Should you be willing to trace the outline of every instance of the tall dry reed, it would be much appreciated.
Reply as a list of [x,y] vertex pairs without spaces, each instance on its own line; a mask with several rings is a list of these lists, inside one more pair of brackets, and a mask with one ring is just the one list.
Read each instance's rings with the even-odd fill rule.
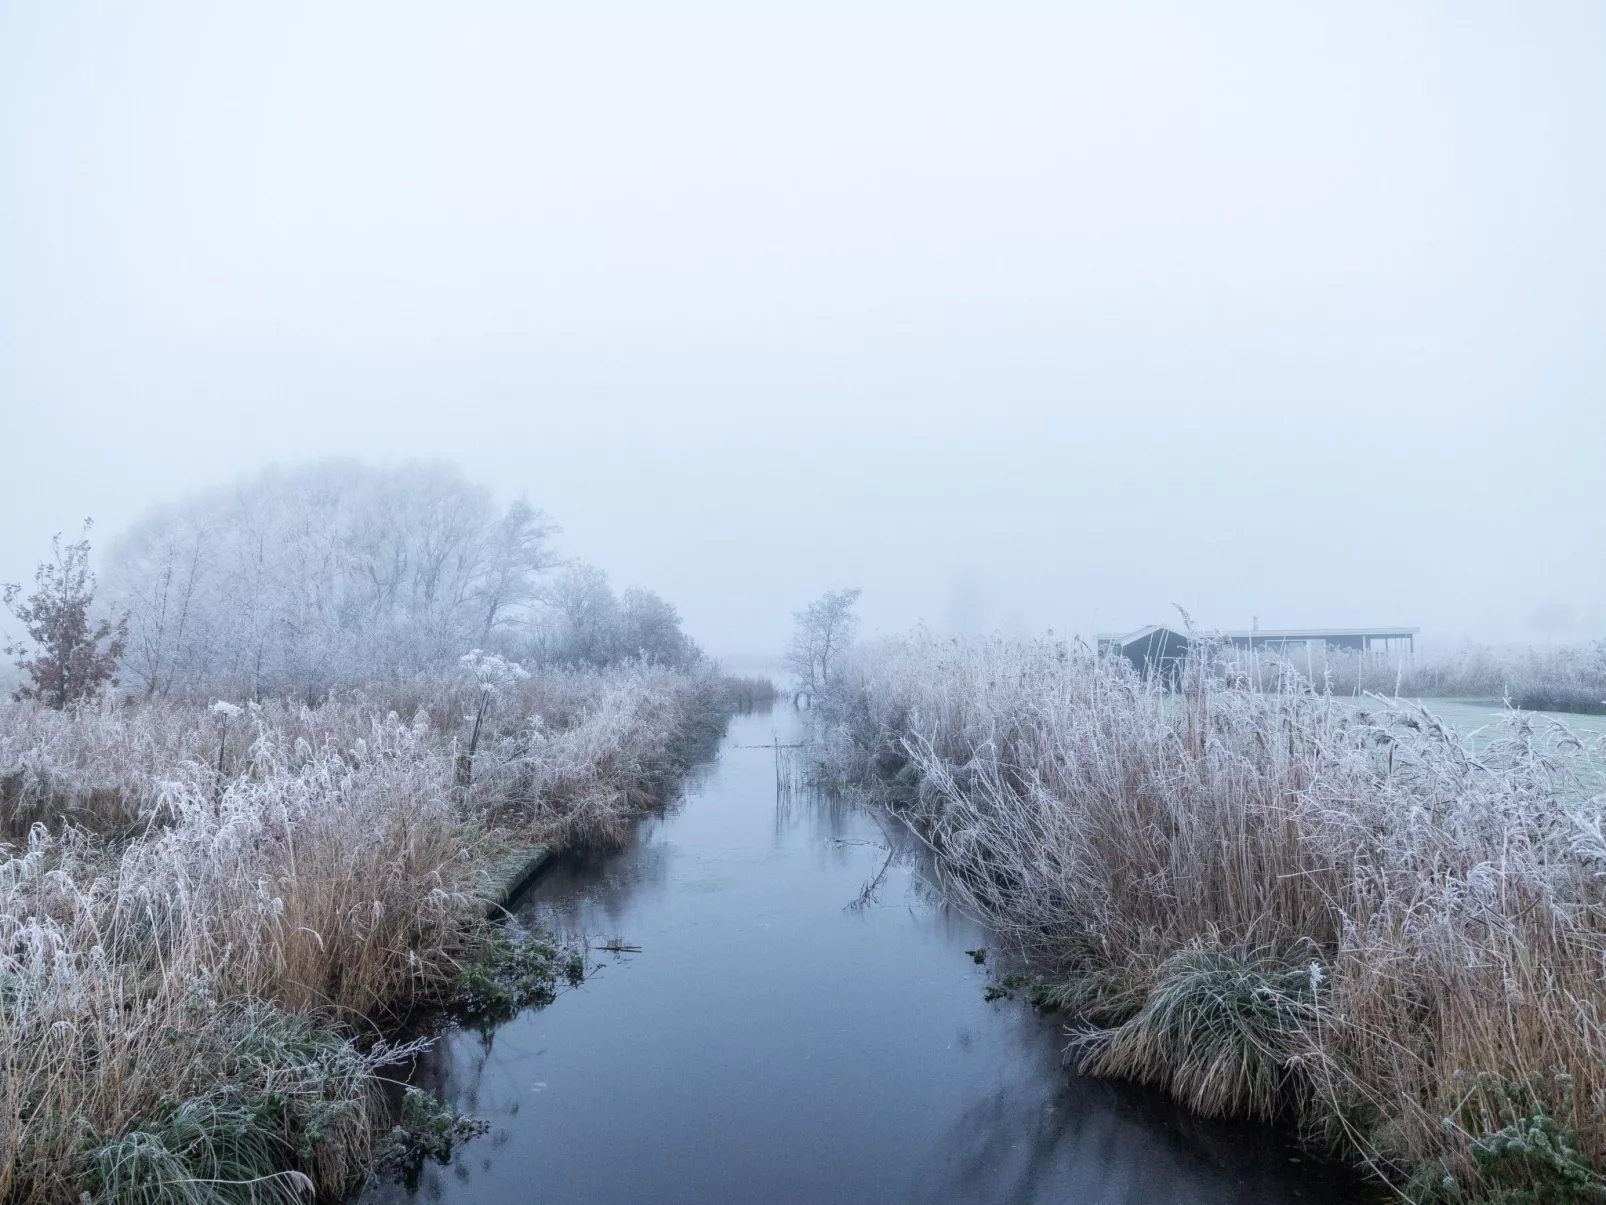
[[432,998],[482,942],[489,869],[515,841],[606,839],[661,789],[716,688],[690,676],[629,667],[516,682],[501,690],[465,767],[481,686],[455,677],[414,682],[405,714],[386,696],[340,691],[318,708],[277,701],[239,708],[155,704],[54,713],[26,705],[0,708],[0,831],[23,836],[0,848],[0,1198],[22,1202],[291,1200],[343,1190],[367,1163],[375,1133],[379,1069],[400,1054],[375,1038],[415,999]]
[[1473,756],[1459,737],[1422,710],[1315,695],[1296,674],[1271,691],[1237,688],[1195,664],[1178,694],[1141,682],[1124,663],[1049,643],[942,643],[915,638],[862,652],[854,681],[831,702],[836,772],[879,777],[902,800],[954,898],[1014,939],[1046,975],[1043,997],[1069,1007],[1078,1021],[1072,1051],[1087,1070],[1156,1082],[1203,1112],[1296,1116],[1311,1135],[1345,1149],[1424,1200],[1469,1191],[1537,1192],[1536,1201],[1568,1199],[1557,1184],[1606,1192],[1589,1162],[1606,1156],[1606,799],[1588,797],[1579,763],[1595,756],[1564,730],[1513,714],[1502,736]]

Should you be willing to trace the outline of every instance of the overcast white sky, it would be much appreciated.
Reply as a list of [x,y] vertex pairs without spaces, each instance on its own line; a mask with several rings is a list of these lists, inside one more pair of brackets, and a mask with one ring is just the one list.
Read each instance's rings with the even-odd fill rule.
[[447,458],[508,496],[524,491],[563,526],[562,549],[667,595],[714,652],[763,652],[782,643],[792,610],[828,586],[862,585],[869,626],[1078,631],[1135,627],[1182,603],[1207,625],[1420,623],[1430,638],[1566,640],[1606,631],[1606,4],[795,4],[101,4],[0,0],[0,578],[17,578],[86,513],[107,540],[148,506],[271,464],[348,454],[378,461]]

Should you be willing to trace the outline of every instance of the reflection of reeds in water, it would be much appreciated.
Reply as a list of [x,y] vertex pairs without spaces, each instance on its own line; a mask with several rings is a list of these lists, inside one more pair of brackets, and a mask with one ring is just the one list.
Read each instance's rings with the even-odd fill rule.
[[[837,847],[852,845],[872,846],[878,851],[875,867],[848,908],[860,909],[877,902],[877,894],[893,864],[913,849],[894,839],[893,831],[904,831],[875,800],[860,789],[842,790],[835,778],[820,781],[820,749],[806,744],[781,744],[777,737],[772,745],[775,761],[777,826],[784,825],[805,812],[821,823]],[[861,811],[872,819],[882,834],[879,842],[846,837],[848,814]],[[893,828],[889,829],[887,820],[892,820]]]
[[776,790],[774,816],[777,832],[799,823],[807,824],[819,837],[835,842],[857,844],[854,819],[866,797],[857,789],[841,790],[835,782],[821,782],[819,746],[808,742],[790,744],[775,740],[765,747],[771,749],[774,761]]
[[794,800],[797,793],[807,785],[801,762],[799,745],[782,745],[777,738],[774,744],[776,795],[777,804],[789,806]]

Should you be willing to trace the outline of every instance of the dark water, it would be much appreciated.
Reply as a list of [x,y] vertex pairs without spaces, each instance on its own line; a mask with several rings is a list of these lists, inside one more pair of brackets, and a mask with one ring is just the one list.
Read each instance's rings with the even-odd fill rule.
[[1018,1001],[984,1002],[987,972],[963,953],[988,941],[981,928],[941,907],[924,885],[914,850],[895,860],[869,904],[853,905],[887,859],[885,836],[870,815],[814,799],[777,803],[772,750],[747,747],[790,738],[794,717],[779,712],[734,720],[715,764],[697,771],[673,814],[643,822],[633,843],[615,855],[555,865],[522,903],[519,916],[580,937],[639,945],[640,953],[609,955],[586,983],[545,1009],[526,1012],[488,1035],[450,1032],[417,1068],[415,1080],[492,1124],[491,1133],[459,1149],[449,1166],[429,1165],[415,1191],[392,1182],[372,1185],[362,1201],[750,1203],[893,1202],[1261,1202],[1354,1200],[1356,1193],[1259,1130],[1200,1123],[1146,1090],[1067,1075],[1059,1066],[1062,1021],[1037,1016]]

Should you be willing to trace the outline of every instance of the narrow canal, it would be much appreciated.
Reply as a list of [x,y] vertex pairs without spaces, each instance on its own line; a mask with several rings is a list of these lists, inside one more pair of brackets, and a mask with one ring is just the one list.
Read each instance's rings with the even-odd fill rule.
[[416,1186],[378,1181],[362,1194],[364,1205],[415,1200],[485,1205],[546,1201],[570,1203],[1083,1202],[1119,1203],[1341,1201],[1357,1195],[1263,1130],[1199,1122],[1146,1089],[1076,1077],[1060,1067],[1064,1019],[1036,1015],[1019,1000],[984,1000],[989,973],[965,952],[988,945],[988,934],[932,897],[912,847],[888,860],[887,839],[873,817],[858,809],[803,796],[777,799],[771,741],[796,739],[796,717],[781,709],[733,720],[715,762],[694,772],[678,807],[645,821],[619,853],[556,863],[518,905],[517,920],[576,938],[640,948],[638,953],[596,953],[588,981],[544,1009],[529,1010],[487,1035],[451,1030],[417,1066],[413,1078],[491,1125],[490,1133],[459,1148],[448,1165],[428,1164]]

